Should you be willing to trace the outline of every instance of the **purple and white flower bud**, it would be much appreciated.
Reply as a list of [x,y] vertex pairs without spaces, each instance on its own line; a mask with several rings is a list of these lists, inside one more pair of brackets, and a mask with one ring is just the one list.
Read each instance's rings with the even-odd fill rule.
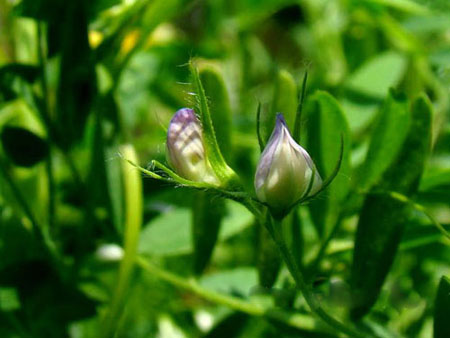
[[282,114],[277,114],[276,125],[267,145],[262,154],[258,164],[254,182],[256,194],[259,200],[267,204],[273,209],[282,211],[286,210],[301,198],[304,198],[312,178],[313,170],[314,172],[314,179],[312,187],[308,195],[313,194],[319,190],[322,184],[322,180],[314,165],[308,153],[300,145],[295,142],[290,133]]
[[192,181],[203,182],[209,183],[215,185],[219,185],[219,181],[206,157],[203,141],[202,128],[199,120],[195,114],[194,110],[188,108],[184,108],[177,111],[170,122],[167,134],[167,140],[166,144],[167,150],[167,159],[169,163],[177,173],[182,177]]

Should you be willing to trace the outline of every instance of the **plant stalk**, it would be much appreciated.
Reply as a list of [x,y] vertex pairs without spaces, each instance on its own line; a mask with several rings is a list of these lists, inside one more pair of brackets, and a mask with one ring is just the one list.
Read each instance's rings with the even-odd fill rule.
[[281,227],[282,220],[272,218],[272,221],[265,225],[272,230],[268,231],[273,234],[273,238],[278,247],[287,266],[298,287],[310,308],[313,313],[317,315],[320,319],[331,327],[351,337],[360,338],[366,338],[371,336],[367,333],[361,333],[337,320],[324,311],[313,294],[310,286],[306,283],[305,279],[296,262],[295,258],[287,246],[282,236]]

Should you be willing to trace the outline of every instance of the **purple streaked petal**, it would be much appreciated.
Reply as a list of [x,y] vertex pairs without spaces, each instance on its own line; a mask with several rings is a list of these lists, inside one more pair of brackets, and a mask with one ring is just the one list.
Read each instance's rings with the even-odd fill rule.
[[275,127],[263,152],[260,159],[255,177],[255,186],[258,188],[264,183],[268,176],[270,171],[272,162],[279,144],[282,139],[283,129],[285,126],[285,122],[284,118],[281,114],[277,114],[277,118]]
[[204,181],[210,183],[217,183],[217,179],[208,162],[205,156],[205,151],[203,143],[202,129],[200,121],[193,110],[188,108],[184,108],[177,111],[170,122],[167,134],[167,159],[170,164],[180,176],[195,181]]

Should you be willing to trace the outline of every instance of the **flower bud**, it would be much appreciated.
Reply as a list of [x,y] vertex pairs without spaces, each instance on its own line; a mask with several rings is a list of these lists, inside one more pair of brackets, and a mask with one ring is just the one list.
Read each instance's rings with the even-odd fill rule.
[[182,177],[192,181],[204,182],[216,185],[220,183],[212,168],[206,156],[203,141],[202,128],[199,120],[192,109],[184,108],[177,111],[171,121],[168,129],[166,146],[167,148],[167,159],[169,163],[177,173]]
[[264,150],[259,161],[254,181],[256,194],[259,200],[266,203],[274,210],[284,212],[302,197],[304,198],[312,178],[313,170],[315,171],[313,185],[308,195],[313,194],[319,190],[322,184],[321,178],[317,171],[308,153],[299,145],[295,142],[290,133],[282,114],[277,114],[276,125],[267,145]]

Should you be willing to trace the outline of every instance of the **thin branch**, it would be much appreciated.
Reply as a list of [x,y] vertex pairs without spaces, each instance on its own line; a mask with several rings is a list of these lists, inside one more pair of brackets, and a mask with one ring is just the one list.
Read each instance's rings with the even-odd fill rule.
[[401,202],[403,202],[410,205],[411,206],[416,210],[424,214],[431,222],[446,238],[450,240],[450,233],[446,231],[446,230],[428,211],[423,205],[417,203],[410,199],[406,196],[397,192],[388,192],[389,196]]
[[300,143],[300,135],[301,119],[304,101],[306,94],[306,85],[308,76],[308,72],[306,70],[304,76],[303,80],[301,93],[299,97],[299,103],[297,109],[294,125],[294,128],[292,136],[297,143]]
[[44,121],[47,126],[47,135],[49,142],[49,150],[46,162],[46,170],[48,178],[49,203],[48,206],[48,231],[50,232],[53,228],[55,216],[56,203],[55,198],[55,181],[53,171],[53,152],[52,154],[53,137],[52,122],[50,116],[50,111],[49,96],[46,72],[46,60],[44,50],[43,41],[42,23],[38,22],[37,24],[38,46],[38,55],[40,72],[40,76],[43,95],[43,107],[40,111]]
[[[317,329],[315,321],[312,317],[305,315],[296,313],[292,313],[278,309],[267,309],[257,304],[244,301],[240,299],[210,290],[204,288],[194,280],[187,280],[161,268],[156,266],[143,257],[139,256],[136,261],[137,265],[152,275],[177,287],[188,291],[206,300],[216,304],[223,305],[240,312],[253,316],[266,318],[303,331],[314,331]],[[320,330],[325,333],[331,332],[321,328]]]
[[288,248],[283,238],[282,232],[281,220],[273,219],[272,229],[274,234],[273,238],[278,247],[289,270],[296,283],[298,288],[302,293],[312,312],[324,322],[333,328],[352,337],[359,338],[363,338],[372,337],[369,333],[361,333],[353,328],[337,320],[324,311],[312,292],[311,287],[307,284],[303,275],[292,253]]

